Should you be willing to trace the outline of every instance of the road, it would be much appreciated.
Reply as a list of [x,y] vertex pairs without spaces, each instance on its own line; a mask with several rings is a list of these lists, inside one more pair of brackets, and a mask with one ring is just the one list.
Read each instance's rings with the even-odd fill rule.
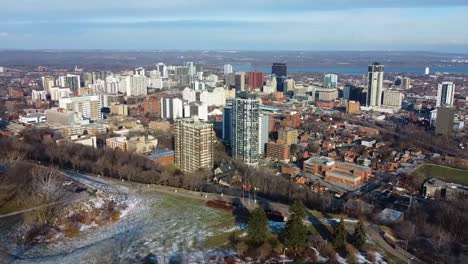
[[[121,183],[114,179],[97,178],[81,174],[73,173],[76,176],[75,180],[81,179],[98,184],[104,184],[108,186],[108,188],[114,188],[109,186],[113,182],[129,187],[140,188],[141,191],[147,192],[151,192],[153,191],[180,196],[206,200],[215,199],[224,199],[243,198],[240,196],[234,195],[232,196],[209,193],[206,197],[200,195],[200,192],[165,186],[153,185],[147,185],[146,188],[141,184],[127,182],[125,183]],[[384,240],[379,227],[370,223],[365,226],[366,232],[372,239],[375,243],[389,253],[405,263],[424,263],[403,249],[398,247],[394,248]],[[288,213],[289,207],[288,205],[272,202],[262,198],[257,198],[258,203],[246,203],[246,205],[250,205],[251,209],[262,203],[267,203],[277,210]],[[366,188],[365,192],[369,191],[373,188]]]
[[423,264],[424,262],[418,259],[414,256],[408,252],[399,247],[394,248],[385,241],[382,236],[380,232],[380,228],[377,226],[373,224],[370,223],[365,226],[366,230],[366,232],[373,240],[375,242],[381,247],[389,253],[396,257],[405,263],[412,263]]
[[17,215],[18,215],[36,210],[52,206],[60,204],[64,204],[67,205],[83,201],[83,200],[88,199],[89,195],[87,194],[81,194],[79,196],[69,200],[56,202],[51,203],[38,206],[35,207],[22,210],[13,212],[11,213],[0,215],[0,219],[5,218],[11,217]]
[[[113,196],[119,196],[125,200],[128,195],[141,194],[162,193],[204,200],[217,199],[224,198],[222,199],[243,198],[238,196],[231,196],[216,194],[205,194],[208,196],[200,195],[200,192],[189,191],[172,187],[151,185],[146,185],[128,182],[122,182],[116,179],[100,178],[79,173],[66,171],[67,176],[89,187],[90,188],[97,189],[101,192],[106,192],[116,194]],[[366,231],[374,242],[379,246],[403,262],[408,263],[411,259],[412,256],[403,250],[392,248],[383,238],[378,227],[371,225],[366,225]],[[275,209],[284,212],[288,212],[288,206],[283,204],[276,203],[272,203],[262,198],[258,198],[259,203],[266,203]],[[258,203],[250,202],[251,208],[258,206]],[[124,225],[125,228],[129,228],[128,224],[131,224],[131,219],[129,219],[127,224]],[[13,215],[17,215],[25,212],[17,212]],[[320,221],[328,221],[329,219],[320,219]],[[133,223],[134,225],[138,225],[138,223]],[[0,249],[0,251],[0,257],[2,254]],[[418,264],[422,262],[414,262]]]

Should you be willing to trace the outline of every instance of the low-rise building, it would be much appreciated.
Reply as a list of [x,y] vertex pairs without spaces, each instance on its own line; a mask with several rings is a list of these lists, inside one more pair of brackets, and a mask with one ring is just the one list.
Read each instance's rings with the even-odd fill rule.
[[425,197],[431,198],[447,200],[451,200],[451,201],[468,198],[468,187],[458,184],[445,182],[435,178],[433,178],[426,181],[423,185],[423,193]]
[[152,136],[147,137],[143,136],[133,137],[128,139],[122,136],[123,137],[115,137],[106,139],[106,146],[113,149],[117,149],[121,150],[125,152],[146,153],[150,152],[157,148],[158,140]]
[[372,175],[372,170],[367,167],[358,165],[351,163],[341,162],[337,162],[330,158],[326,157],[312,157],[305,161],[304,162],[303,172],[324,177],[326,181],[339,183],[351,186],[358,186],[368,179]]
[[19,117],[19,122],[23,124],[30,124],[41,123],[46,122],[46,115],[43,113],[29,113],[29,114],[22,116]]
[[148,156],[148,158],[164,166],[170,165],[175,163],[175,152],[176,151],[165,148],[167,149],[158,149],[151,152]]

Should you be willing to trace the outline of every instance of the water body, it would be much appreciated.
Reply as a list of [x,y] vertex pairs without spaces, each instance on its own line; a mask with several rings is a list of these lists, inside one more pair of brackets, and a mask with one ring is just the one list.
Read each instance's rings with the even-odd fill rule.
[[[347,66],[326,66],[322,67],[288,67],[288,73],[324,73],[347,74],[354,75],[367,73],[367,67]],[[386,64],[385,68],[385,72],[392,73],[420,74],[424,74],[426,66],[416,67],[412,66],[408,67],[397,66],[393,67],[391,65],[387,66]],[[444,66],[434,67],[430,67],[431,74],[438,72],[442,73],[446,73],[459,74],[464,73],[468,74],[468,65],[464,65]],[[247,72],[257,70],[269,74],[271,73],[271,67],[265,66],[256,67],[249,65],[242,65],[240,66],[235,66],[233,67],[235,71],[243,71]]]

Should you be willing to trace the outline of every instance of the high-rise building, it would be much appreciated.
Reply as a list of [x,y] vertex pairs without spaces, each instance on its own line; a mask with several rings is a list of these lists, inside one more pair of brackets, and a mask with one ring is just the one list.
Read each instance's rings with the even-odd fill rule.
[[160,98],[155,98],[149,97],[151,98],[146,98],[144,102],[143,101],[144,109],[144,113],[155,114],[160,114],[161,102]]
[[236,77],[235,73],[229,73],[224,76],[224,81],[225,85],[229,86],[231,88],[235,88],[235,81]]
[[147,78],[143,75],[131,75],[129,81],[129,86],[126,87],[126,92],[127,96],[146,96],[147,94]]
[[403,93],[397,91],[385,90],[383,94],[383,105],[387,107],[401,108],[404,96]]
[[248,78],[248,86],[250,90],[260,89],[263,87],[264,81],[264,76],[263,72],[257,71],[253,71],[255,72],[249,72],[248,75],[247,80]]
[[212,124],[206,123],[201,121],[197,118],[189,118],[176,120],[174,127],[175,141],[175,158],[176,164],[183,172],[192,173],[202,169],[212,170],[214,163],[213,154],[214,156],[214,142],[215,136]]
[[168,72],[167,67],[164,63],[159,63],[155,66],[157,67],[157,71],[160,73],[160,77],[165,78],[169,77],[168,76]]
[[232,145],[231,144],[232,124],[232,102],[234,102],[230,99],[226,101],[226,105],[223,109],[222,131],[222,139],[224,143],[228,146]]
[[185,65],[186,69],[187,67],[188,75],[191,76],[197,75],[196,74],[196,68],[193,62],[186,62]]
[[288,161],[289,159],[290,154],[289,147],[288,145],[281,142],[279,139],[277,143],[273,142],[268,142],[266,148],[266,158],[269,158],[275,160],[284,161]]
[[68,111],[72,111],[80,113],[83,117],[94,121],[102,118],[101,109],[101,102],[99,96],[79,96],[81,97],[59,98],[59,107],[67,110]]
[[183,101],[179,98],[177,98],[163,97],[162,99],[161,97],[161,102],[160,106],[161,118],[170,119],[174,120],[178,118],[183,118],[184,105]]
[[281,140],[284,144],[289,145],[296,144],[298,140],[299,133],[297,129],[293,129],[287,128],[289,129],[283,129],[278,131],[278,140]]
[[287,77],[287,67],[286,63],[273,63],[272,68],[272,74],[277,75],[275,76],[280,77],[282,76]]
[[235,75],[235,86],[237,91],[245,91],[246,77],[246,73],[244,72],[237,72]]
[[184,117],[186,118],[193,117],[197,116],[199,120],[208,121],[208,107],[206,104],[200,103],[191,103],[189,104],[185,104],[184,107]]
[[411,79],[407,77],[404,77],[402,80],[402,88],[406,90],[411,88]]
[[62,98],[70,97],[70,96],[72,93],[70,89],[71,88],[69,88],[51,87],[49,91],[51,96],[51,100],[53,101],[57,101]]
[[384,66],[378,63],[374,63],[368,67],[368,80],[367,99],[366,106],[377,107],[381,106],[382,99],[383,85]]
[[440,83],[438,87],[437,100],[436,107],[447,106],[453,106],[454,101],[455,89],[455,84],[452,82],[443,82],[441,85]]
[[50,95],[50,89],[55,86],[54,78],[49,76],[45,76],[47,77],[41,77],[42,82],[42,86],[48,95],[49,93]]
[[92,72],[92,82],[95,83],[99,80],[105,80],[107,76],[107,73],[102,71],[98,72]]
[[267,112],[261,112],[260,115],[259,135],[259,151],[260,155],[265,153],[266,144],[267,144],[269,140],[270,124],[270,114]]
[[452,132],[453,128],[454,121],[455,115],[455,109],[451,107],[438,107],[437,110],[437,114],[435,126],[435,134],[437,135],[441,135],[450,136]]
[[224,67],[224,75],[227,75],[233,73],[233,69],[232,65],[229,64],[225,64]]
[[324,77],[323,86],[327,88],[335,88],[336,90],[338,83],[338,76],[335,74],[326,74]]
[[140,68],[136,68],[134,71],[134,75],[145,76],[146,73],[144,68],[142,67],[138,67]]
[[45,101],[47,98],[46,91],[37,91],[33,89],[32,92],[32,101]]
[[354,86],[352,85],[345,85],[344,89],[343,90],[343,98],[347,100],[357,101],[361,103],[359,104],[364,104],[366,103],[366,99],[364,95],[363,94],[363,88]]
[[277,76],[276,79],[277,86],[276,88],[277,92],[281,92],[286,93],[287,91],[287,85],[286,80],[287,82],[287,77],[285,76]]
[[295,86],[295,82],[294,79],[290,78],[284,81],[284,91],[294,91]]
[[60,76],[58,82],[59,80],[59,86],[61,87],[65,87],[70,88],[70,89],[74,94],[78,94],[79,90],[81,87],[80,76],[78,75],[67,74],[66,76]]
[[232,156],[237,159],[251,165],[258,163],[259,159],[259,137],[260,115],[259,111],[260,101],[255,95],[245,92],[240,92],[232,101],[232,120],[231,129],[232,133],[231,137],[232,147]]
[[425,75],[429,75],[430,73],[430,69],[431,68],[427,67],[425,69]]

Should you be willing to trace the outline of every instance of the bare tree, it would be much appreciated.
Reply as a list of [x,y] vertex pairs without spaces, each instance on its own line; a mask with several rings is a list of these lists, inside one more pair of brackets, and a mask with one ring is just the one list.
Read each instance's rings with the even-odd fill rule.
[[33,199],[32,203],[39,207],[32,215],[33,219],[42,224],[49,224],[59,212],[63,205],[62,200],[65,192],[62,186],[64,181],[64,178],[56,168],[49,168],[35,167],[31,170],[32,184],[33,189],[36,194],[31,198]]

